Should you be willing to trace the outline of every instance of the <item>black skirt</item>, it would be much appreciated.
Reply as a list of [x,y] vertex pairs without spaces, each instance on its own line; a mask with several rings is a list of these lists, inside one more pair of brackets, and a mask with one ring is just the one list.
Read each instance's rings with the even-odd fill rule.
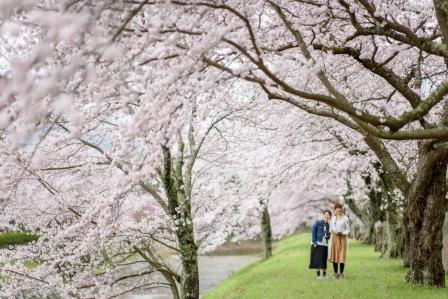
[[312,244],[311,246],[310,263],[309,268],[312,269],[327,269],[328,248],[329,247],[325,246],[317,245],[315,248]]

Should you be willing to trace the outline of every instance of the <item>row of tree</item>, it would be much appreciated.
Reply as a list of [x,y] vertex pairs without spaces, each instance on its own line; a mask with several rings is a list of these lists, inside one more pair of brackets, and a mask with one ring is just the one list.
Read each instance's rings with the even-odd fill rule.
[[[442,228],[446,211],[447,117],[448,5],[442,0],[412,2],[363,0],[307,1],[68,1],[61,4],[45,1],[7,1],[1,4],[1,65],[6,66],[0,81],[1,150],[4,214],[43,236],[25,249],[2,252],[2,258],[23,261],[1,268],[10,282],[0,290],[9,296],[18,292],[57,291],[69,298],[109,297],[138,288],[169,286],[175,298],[199,298],[199,281],[197,263],[198,249],[216,246],[240,227],[244,236],[259,233],[260,227],[252,231],[251,208],[260,207],[263,220],[269,219],[267,207],[277,207],[275,191],[279,189],[293,190],[294,179],[304,184],[315,173],[302,166],[305,162],[321,161],[312,167],[325,169],[327,180],[317,184],[334,189],[328,178],[338,176],[329,169],[354,171],[352,162],[340,163],[322,158],[339,151],[343,161],[365,160],[361,185],[370,191],[366,206],[360,209],[355,197],[347,193],[345,200],[372,233],[378,221],[387,223],[387,241],[380,245],[389,256],[402,257],[410,267],[409,282],[444,287],[446,277],[442,265]],[[159,254],[161,246],[179,253],[183,270],[180,275]],[[328,149],[313,157],[297,153],[297,141]],[[138,273],[122,274],[132,255],[149,267]],[[249,149],[240,136],[276,142],[278,151],[269,145]],[[137,222],[129,220],[135,208],[144,209]],[[212,173],[227,178],[214,186]],[[257,111],[258,104],[267,105],[272,111]],[[33,259],[40,266],[32,269],[25,262]],[[165,280],[157,282],[151,276],[157,271]],[[234,173],[225,172],[222,165],[232,165]],[[285,191],[279,198],[296,198]],[[271,125],[287,120],[275,131]],[[263,239],[270,240],[269,230],[264,230]],[[219,235],[212,232],[219,225]],[[33,283],[22,284],[23,278]]]

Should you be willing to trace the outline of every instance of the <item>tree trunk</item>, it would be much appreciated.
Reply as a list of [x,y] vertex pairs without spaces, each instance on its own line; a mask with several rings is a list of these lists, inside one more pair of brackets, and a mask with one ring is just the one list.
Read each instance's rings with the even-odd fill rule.
[[[191,210],[191,201],[185,192],[182,168],[184,164],[183,158],[184,144],[179,134],[179,157],[176,161],[174,171],[172,166],[173,162],[170,150],[166,147],[162,146],[164,161],[163,168],[161,172],[161,178],[168,201],[167,212],[172,218],[175,224],[177,238],[179,245],[179,253],[182,265],[181,284],[181,293],[182,299],[199,299],[199,283],[198,260],[198,249],[194,238],[194,234]],[[187,177],[189,186],[191,186],[191,176]]]
[[385,242],[386,240],[386,233],[387,235],[385,222],[379,221],[377,221],[374,226],[374,231],[375,231],[373,240],[374,250],[374,251],[379,252],[382,254],[387,250],[385,250],[386,246]]
[[445,272],[443,268],[442,256],[443,238],[442,230],[445,216],[447,187],[446,183],[447,161],[443,151],[438,151],[430,148],[432,144],[428,143],[420,146],[420,159],[415,180],[411,187],[409,196],[408,213],[409,221],[408,225],[409,229],[409,251],[411,268],[408,277],[408,281],[419,284],[426,284],[437,287],[445,287]]
[[261,228],[261,232],[263,244],[264,258],[266,259],[272,256],[272,234],[270,218],[269,212],[267,207],[266,205],[263,209],[262,215]]
[[[379,177],[381,178],[383,190],[386,190],[385,195],[389,197],[387,202],[391,202],[389,194],[393,196],[396,192],[393,191],[399,191],[404,198],[404,206],[406,204],[406,200],[408,197],[409,189],[410,185],[405,174],[400,169],[382,141],[368,134],[364,134],[364,140],[371,150],[375,153],[381,164],[381,171],[378,172]],[[396,221],[397,218],[391,214],[393,210],[389,209],[387,218],[388,222],[387,227],[389,231],[390,231],[396,227],[395,223],[401,223],[404,221]],[[397,248],[386,248],[386,252],[393,253],[393,255],[401,251],[405,252],[405,248],[401,249]],[[394,247],[399,244],[395,244],[394,240],[388,237],[389,243],[384,245]],[[400,231],[405,231],[404,224]],[[398,208],[394,211],[398,214]],[[403,220],[407,220],[405,214]],[[404,234],[405,241],[406,234]],[[394,197],[392,200],[396,200]],[[407,207],[405,206],[405,212]]]
[[387,216],[387,242],[384,255],[391,258],[402,258],[404,253],[404,239],[402,217],[398,213],[398,207],[392,204],[392,207],[388,207]]
[[180,248],[180,254],[182,265],[181,285],[182,295],[182,299],[199,299],[199,283],[198,260],[198,252],[197,247],[194,240],[193,228],[191,224],[185,223],[180,223],[177,232]]
[[[386,241],[385,237],[386,233],[385,229],[378,223],[383,223],[386,219],[385,211],[381,210],[381,206],[385,197],[387,196],[387,191],[382,181],[373,181],[371,176],[369,173],[361,175],[368,190],[369,204],[366,210],[359,208],[354,199],[351,183],[349,178],[346,179],[347,187],[347,191],[343,196],[345,201],[353,213],[363,222],[364,230],[363,243],[368,244],[375,244],[375,251],[384,252]],[[377,162],[373,164],[378,173],[380,173],[381,164]]]
[[391,258],[402,258],[404,251],[403,219],[402,213],[400,211],[400,205],[404,204],[401,198],[396,198],[397,194],[392,186],[391,179],[387,177],[387,173],[384,172],[380,163],[373,164],[374,165],[380,179],[379,183],[378,183],[382,190],[381,194],[382,194],[378,207],[385,203],[386,208],[385,211],[386,228],[383,232],[383,236],[384,238],[381,243],[383,244],[382,251],[382,255]]
[[363,209],[359,208],[354,198],[353,191],[350,180],[350,174],[347,174],[346,181],[347,190],[345,194],[343,194],[344,201],[348,206],[351,211],[360,219],[363,224],[363,228],[362,239],[363,243],[368,244],[373,244],[374,234],[375,234],[374,227],[374,214],[371,209],[374,200],[372,197],[371,178],[370,174],[362,175],[364,181],[369,190],[368,195],[370,200],[368,209]]
[[387,231],[385,225],[386,216],[384,211],[380,209],[385,196],[386,192],[383,185],[380,183],[381,191],[374,191],[375,188],[373,187],[369,193],[370,203],[369,213],[371,218],[369,223],[370,223],[369,231],[370,235],[370,244],[375,244],[375,251],[381,252],[382,256],[384,253],[386,248],[387,242]]
[[403,221],[404,225],[403,230],[404,243],[403,264],[404,267],[410,267],[411,263],[410,241],[409,220],[409,209],[405,209],[405,211],[403,217]]
[[171,276],[167,275],[163,275],[164,277],[167,281],[170,287],[170,290],[173,297],[173,299],[180,299],[179,292],[177,287],[176,280]]
[[373,220],[372,222],[371,219],[367,219],[369,220],[363,221],[364,228],[363,232],[363,236],[362,240],[364,244],[374,244],[376,237],[375,233]]

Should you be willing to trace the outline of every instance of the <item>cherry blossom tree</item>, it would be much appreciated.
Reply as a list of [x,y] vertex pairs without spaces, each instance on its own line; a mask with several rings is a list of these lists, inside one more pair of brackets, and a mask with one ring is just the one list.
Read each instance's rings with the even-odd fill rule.
[[[216,223],[212,231],[223,238],[232,236],[231,240],[250,239],[260,236],[265,245],[265,252],[269,255],[272,244],[268,240],[282,237],[293,232],[302,224],[309,224],[321,215],[322,209],[330,209],[334,202],[325,199],[330,197],[336,202],[345,191],[345,179],[340,174],[346,171],[371,171],[369,162],[364,156],[356,161],[335,137],[334,132],[342,129],[329,122],[323,122],[315,117],[296,110],[291,111],[286,103],[273,103],[258,100],[258,105],[246,110],[243,114],[220,126],[220,135],[226,142],[216,159],[221,161],[215,167],[211,166],[208,170],[216,178],[206,183],[213,192],[199,196],[207,198],[208,217],[215,219],[209,223]],[[227,205],[215,210],[215,201],[226,201]],[[209,143],[216,150],[218,143]],[[365,186],[356,186],[359,190]]]
[[[444,97],[447,91],[446,75],[446,10],[441,1],[406,2],[396,1],[384,3],[376,1],[251,1],[242,3],[238,1],[172,1],[168,3],[147,4],[154,9],[166,9],[173,17],[166,22],[167,26],[160,30],[160,23],[147,23],[146,28],[158,28],[163,40],[176,40],[169,49],[163,44],[166,59],[185,57],[202,47],[201,59],[204,64],[220,70],[225,74],[258,85],[269,99],[284,101],[310,113],[333,119],[359,133],[381,162],[391,193],[399,191],[406,200],[405,224],[407,257],[411,259],[410,281],[444,287],[444,273],[441,260],[442,236],[441,232],[444,216],[446,160],[444,140],[448,135],[445,125]],[[419,140],[419,158],[416,164],[416,173],[409,175],[400,168],[382,140]],[[149,51],[161,48],[156,45]]]
[[[160,222],[173,221],[175,229],[167,235],[180,237],[178,242],[183,264],[183,274],[179,275],[151,256],[153,250],[143,251],[134,242],[119,239],[109,240],[119,230],[103,225],[93,231],[86,250],[92,250],[95,233],[103,236],[121,250],[118,257],[131,253],[122,251],[123,242],[147,261],[154,270],[162,274],[173,291],[173,296],[178,297],[176,281],[181,283],[183,298],[197,298],[199,294],[197,270],[197,248],[194,242],[191,209],[191,173],[194,162],[204,139],[200,138],[196,146],[192,129],[188,135],[190,155],[185,166],[183,156],[184,145],[182,140],[185,126],[191,118],[191,104],[196,104],[197,96],[178,92],[177,84],[190,85],[193,91],[198,91],[193,85],[201,83],[193,76],[183,76],[199,70],[194,67],[195,59],[190,60],[192,69],[182,68],[168,76],[158,76],[156,62],[149,67],[140,62],[148,56],[140,50],[154,41],[147,34],[139,40],[126,32],[133,23],[138,27],[142,19],[137,20],[136,15],[147,2],[137,4],[124,1],[69,1],[62,3],[51,1],[9,1],[2,4],[2,29],[6,33],[2,64],[6,64],[6,70],[1,79],[1,138],[2,154],[16,159],[35,180],[63,205],[59,223],[73,223],[76,217],[80,217],[75,227],[88,224],[101,212],[107,213],[110,221],[121,223],[114,212],[120,207],[122,195],[137,187],[149,194],[165,214]],[[97,278],[91,274],[101,261],[101,256],[89,263],[72,265],[61,260],[63,250],[55,243],[55,254],[58,258],[48,258],[51,262],[41,264],[32,272],[38,275],[33,282],[46,284],[52,289],[64,290],[63,296],[85,296],[99,284],[91,283]],[[56,183],[66,189],[61,191],[45,180],[42,171],[72,171],[76,174],[85,172],[89,166],[100,172],[104,165],[111,172],[119,172],[123,177],[112,175],[115,180],[98,182],[97,189],[75,175],[65,175],[79,181],[79,185],[66,187],[66,181]],[[55,220],[43,219],[34,227],[22,221],[43,234],[36,247],[49,246],[47,236],[66,241],[65,232],[74,228],[55,227],[51,232],[46,228]],[[21,207],[23,199],[32,194],[30,188],[17,196],[15,187],[2,185],[7,191],[5,201],[9,207]],[[207,114],[207,94],[201,94],[199,113]],[[66,249],[78,247],[85,233],[78,231],[78,235]],[[55,264],[64,264],[70,273],[68,279],[64,270],[47,272]],[[86,191],[83,182],[92,188],[91,193],[75,196],[72,190]],[[51,161],[53,151],[58,153],[57,165],[40,166]],[[82,256],[91,251],[75,251],[74,260],[83,262]],[[112,200],[112,209],[100,210],[106,200]],[[9,275],[31,272],[22,266],[21,271],[9,270]],[[171,150],[178,143],[180,156],[172,157]],[[152,235],[151,230],[159,230],[156,223],[142,234]],[[64,164],[74,157],[80,159],[83,163]],[[6,291],[21,291],[12,282]],[[41,152],[41,148],[51,143],[55,148]],[[77,156],[87,148],[88,156]],[[10,169],[3,165],[2,173],[9,173]],[[178,82],[183,77],[192,84]],[[89,282],[85,288],[81,283],[83,279]],[[39,286],[31,285],[30,289],[39,290]],[[25,254],[22,261],[33,257]],[[104,185],[109,186],[103,190],[97,190]],[[160,178],[161,184],[152,185]],[[66,213],[72,213],[71,217],[65,218]],[[68,147],[69,152],[59,153]],[[171,91],[166,87],[173,83]],[[6,254],[21,254],[15,251]],[[95,197],[93,204],[88,200]]]
[[[209,97],[203,95],[234,79],[249,82],[261,90],[266,98],[285,102],[308,113],[331,119],[354,131],[377,157],[381,164],[389,193],[405,200],[404,224],[407,254],[411,268],[409,278],[410,282],[444,286],[444,273],[441,260],[442,236],[446,189],[446,105],[447,14],[447,9],[442,0],[426,1],[393,1],[385,2],[373,0],[297,1],[103,1],[69,1],[59,4],[49,1],[7,1],[2,4],[2,30],[16,36],[16,43],[2,50],[5,63],[12,60],[10,70],[1,80],[0,127],[5,151],[11,152],[22,146],[36,131],[41,141],[52,127],[65,130],[79,141],[82,132],[91,131],[104,112],[128,109],[132,113],[119,124],[120,137],[108,141],[108,151],[98,147],[110,163],[126,170],[120,161],[126,160],[130,145],[143,143],[147,154],[145,167],[131,172],[132,181],[137,183],[155,178],[161,159],[165,162],[162,175],[168,201],[184,197],[186,192],[177,188],[181,178],[171,166],[171,151],[179,135],[178,131],[188,125],[190,102]],[[394,142],[384,140],[411,140],[417,150],[414,171],[401,168],[390,148]],[[160,145],[164,148],[163,155],[158,154]],[[34,41],[24,46],[22,40]]]
[[[7,180],[14,191],[3,210],[2,223],[12,220],[22,228],[36,233],[40,237],[35,243],[1,251],[1,261],[14,260],[14,264],[7,264],[2,267],[2,276],[7,278],[7,283],[2,285],[1,292],[3,296],[12,297],[22,294],[42,296],[54,293],[67,298],[78,297],[87,298],[100,296],[106,298],[135,290],[159,287],[172,287],[174,297],[178,297],[176,283],[181,278],[168,262],[158,256],[157,251],[169,245],[171,241],[170,234],[166,229],[166,219],[156,201],[135,188],[116,188],[116,186],[128,185],[126,176],[109,167],[109,163],[89,148],[84,148],[78,144],[61,144],[65,150],[55,151],[55,147],[42,144],[42,152],[35,152],[35,159],[40,156],[40,164],[29,163],[24,152],[7,160],[9,171],[2,176],[2,184]],[[146,265],[129,272],[130,265]],[[135,215],[140,209],[144,216],[137,220]],[[129,260],[131,256],[139,256],[138,261]],[[163,278],[154,277],[154,273],[160,273]],[[28,266],[31,261],[35,263],[33,267]],[[48,150],[52,151],[50,160]]]
[[[190,127],[177,131],[178,141],[171,146],[167,143],[161,146],[162,165],[152,173],[151,148],[143,138],[127,141],[127,150],[114,157],[114,141],[121,137],[120,127],[127,124],[127,118],[143,108],[137,106],[130,112],[125,109],[113,109],[104,111],[92,119],[91,126],[82,130],[75,136],[71,134],[73,130],[69,121],[58,121],[44,139],[28,146],[28,150],[14,155],[6,153],[4,157],[17,161],[21,166],[9,164],[5,172],[10,177],[7,190],[16,190],[19,185],[21,192],[12,192],[5,211],[5,221],[14,220],[26,228],[41,235],[37,244],[4,253],[4,259],[20,260],[22,264],[9,265],[2,270],[11,282],[4,291],[8,295],[20,292],[57,292],[66,297],[111,297],[131,291],[159,287],[169,287],[175,298],[199,298],[199,282],[197,258],[200,246],[194,226],[197,202],[193,201],[193,168],[206,138],[217,124],[239,110],[216,110],[210,115],[205,104],[199,109],[195,103],[190,109]],[[173,251],[180,256],[182,269],[180,274],[157,253],[161,248]],[[127,258],[136,254],[147,267],[130,274],[122,270],[131,264]],[[143,209],[142,221],[136,223],[128,219],[138,209]],[[57,205],[42,206],[40,202],[47,202],[43,198],[50,196]],[[36,268],[28,269],[25,263],[33,259],[39,264]],[[32,201],[28,200],[37,189],[43,194]],[[22,168],[30,177],[23,178],[21,174],[16,174],[18,168]],[[33,284],[22,284],[24,278],[33,280]],[[163,277],[162,281],[153,275],[156,271]],[[31,187],[26,183],[27,179],[35,183]],[[42,250],[49,250],[46,256],[41,254]],[[150,136],[151,129],[144,134]],[[39,223],[32,218],[39,217]],[[72,250],[80,247],[84,250]],[[66,249],[72,254],[65,254]]]

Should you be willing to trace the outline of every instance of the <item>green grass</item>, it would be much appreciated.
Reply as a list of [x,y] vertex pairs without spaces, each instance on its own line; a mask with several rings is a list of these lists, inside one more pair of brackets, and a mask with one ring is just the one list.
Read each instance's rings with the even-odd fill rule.
[[[406,271],[403,267],[400,260],[381,258],[371,247],[350,239],[346,267],[346,278],[342,280],[334,280],[318,281],[315,277],[315,271],[308,269],[310,248],[310,233],[293,236],[279,242],[272,258],[265,261],[259,261],[247,266],[219,285],[217,289],[205,295],[205,299],[217,299],[252,298],[256,299],[317,298],[408,298],[448,298],[448,290],[417,286],[407,284],[404,279]],[[329,263],[329,274],[333,273]]]
[[37,235],[24,232],[20,231],[10,231],[12,232],[8,232],[0,233],[0,248],[4,248],[9,246],[12,245],[16,245],[25,244],[38,239]]

